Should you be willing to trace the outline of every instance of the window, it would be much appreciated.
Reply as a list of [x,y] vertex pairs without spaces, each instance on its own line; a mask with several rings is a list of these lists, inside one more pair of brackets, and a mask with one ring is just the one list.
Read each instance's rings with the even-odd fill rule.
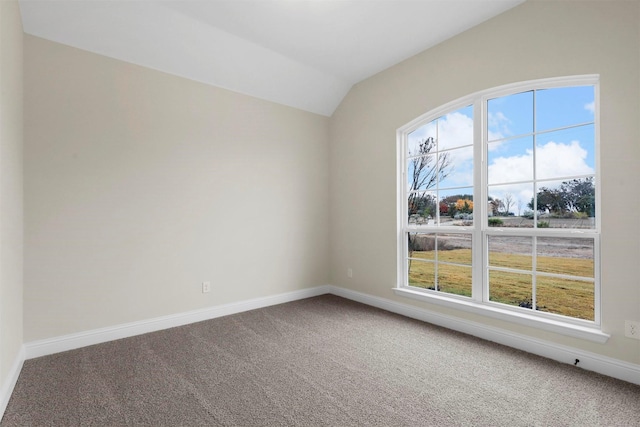
[[408,295],[418,295],[431,301],[550,324],[599,329],[599,238],[600,230],[599,209],[597,121],[598,76],[580,76],[523,83],[489,90],[456,101],[416,119],[398,131],[399,163],[398,291]]
[[[414,230],[407,230],[407,253],[408,285],[460,295],[471,296],[472,284],[472,274],[471,245],[473,237],[470,231],[473,223],[473,157],[473,106],[467,106],[430,121],[408,133],[406,147],[407,225]],[[441,226],[445,233],[425,233],[415,232],[423,227]]]

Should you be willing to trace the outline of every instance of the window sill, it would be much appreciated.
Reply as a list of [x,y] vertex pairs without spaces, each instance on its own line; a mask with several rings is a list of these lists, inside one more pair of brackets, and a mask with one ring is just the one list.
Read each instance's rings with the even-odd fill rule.
[[569,323],[558,320],[545,318],[512,311],[484,304],[469,300],[465,300],[441,295],[435,295],[405,288],[394,288],[394,293],[397,295],[431,303],[489,317],[564,335],[599,343],[604,343],[609,339],[610,335],[603,332],[597,327],[586,326]]

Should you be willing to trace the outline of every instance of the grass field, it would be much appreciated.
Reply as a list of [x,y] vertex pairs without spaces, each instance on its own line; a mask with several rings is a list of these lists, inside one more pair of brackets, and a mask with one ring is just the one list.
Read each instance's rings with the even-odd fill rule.
[[[594,321],[594,286],[593,282],[536,275],[536,302],[537,310]],[[471,249],[455,249],[438,252],[439,261],[460,264],[455,266],[438,263],[438,283],[440,291],[460,295],[471,296]],[[489,269],[489,286],[490,300],[506,304],[531,308],[532,290],[532,275]],[[537,256],[537,271],[542,272],[569,275],[588,278],[593,278],[593,259]],[[409,279],[409,286],[435,289],[435,262],[421,262],[420,260],[434,260],[435,251],[422,252],[414,251],[412,255],[413,260],[410,264]],[[489,256],[490,267],[502,267],[531,271],[533,257],[529,256],[499,252],[491,252]]]

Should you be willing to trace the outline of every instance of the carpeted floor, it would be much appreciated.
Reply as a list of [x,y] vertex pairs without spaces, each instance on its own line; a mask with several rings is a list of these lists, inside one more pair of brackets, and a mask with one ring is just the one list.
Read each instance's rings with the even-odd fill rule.
[[164,426],[598,426],[640,426],[640,387],[393,314],[333,296],[326,295],[26,361],[0,426],[126,426],[131,425]]

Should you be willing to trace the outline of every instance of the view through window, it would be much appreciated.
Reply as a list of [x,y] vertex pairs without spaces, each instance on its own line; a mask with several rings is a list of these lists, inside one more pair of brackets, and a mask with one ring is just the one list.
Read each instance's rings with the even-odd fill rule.
[[599,323],[599,231],[597,185],[597,78],[588,76],[525,83],[483,92],[429,113],[399,131],[401,171],[400,278],[400,286],[463,299],[543,316],[562,316],[568,319]]

